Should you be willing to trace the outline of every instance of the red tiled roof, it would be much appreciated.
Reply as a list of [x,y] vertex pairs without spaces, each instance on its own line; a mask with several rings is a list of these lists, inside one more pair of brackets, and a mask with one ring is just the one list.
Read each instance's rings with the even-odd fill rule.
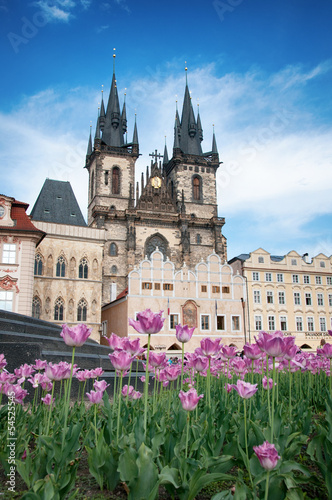
[[15,226],[5,226],[0,224],[0,229],[3,229],[17,231],[17,230],[22,231],[36,232],[41,234],[45,233],[34,226],[26,212],[26,211],[29,206],[29,204],[15,200],[13,200],[11,210],[11,219],[17,222],[16,223]]
[[117,300],[124,297],[128,294],[128,287],[120,293],[117,297],[116,300]]

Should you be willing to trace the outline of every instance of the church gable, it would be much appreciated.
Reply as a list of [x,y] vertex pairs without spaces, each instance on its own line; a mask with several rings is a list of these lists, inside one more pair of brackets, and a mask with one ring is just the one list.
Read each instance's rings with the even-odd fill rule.
[[146,184],[143,188],[143,175],[142,178],[142,190],[141,195],[137,200],[136,209],[141,210],[146,210],[155,212],[170,213],[175,213],[177,212],[175,199],[172,198],[170,189],[168,187],[160,165],[158,165],[157,162],[151,165],[151,171],[150,175],[147,174]]

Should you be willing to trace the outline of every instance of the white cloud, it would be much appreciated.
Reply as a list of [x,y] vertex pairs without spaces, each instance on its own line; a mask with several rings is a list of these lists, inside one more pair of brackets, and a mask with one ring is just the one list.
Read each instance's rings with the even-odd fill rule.
[[42,10],[46,17],[49,22],[56,21],[68,22],[71,17],[70,9],[76,6],[74,1],[68,0],[57,0],[53,1],[45,0],[39,0],[33,4],[37,6]]
[[[256,69],[244,74],[229,74],[222,77],[216,76],[212,65],[189,72],[188,77],[193,103],[200,99],[200,113],[204,132],[203,151],[211,151],[213,123],[222,164],[217,175],[219,214],[226,216],[225,234],[235,232],[231,227],[232,219],[245,221],[247,241],[242,242],[242,251],[253,251],[247,245],[265,246],[268,251],[285,253],[290,247],[283,250],[274,242],[301,241],[305,251],[325,248],[324,254],[332,254],[331,240],[320,230],[308,232],[308,226],[316,218],[332,213],[332,141],[332,124],[320,123],[319,108],[313,109],[305,97],[310,94],[310,81],[319,81],[320,75],[332,70],[328,61],[305,71],[298,67],[289,67],[267,78]],[[30,96],[10,115],[0,115],[0,162],[8,167],[2,175],[2,192],[33,204],[46,177],[70,181],[85,216],[87,201],[87,174],[83,169],[87,144],[89,122],[93,120],[93,134],[99,97],[98,93],[87,88],[70,90],[48,89],[34,96]],[[149,153],[156,148],[162,153],[166,134],[169,157],[172,153],[175,106],[176,98],[181,115],[185,81],[184,76],[174,76],[175,62],[155,70],[146,67],[147,77],[127,82],[117,74],[119,95],[123,96],[125,85],[127,94],[128,142],[132,139],[134,116],[136,110],[141,156],[137,163],[136,179],[140,181],[140,175],[150,163]],[[255,232],[261,241],[255,245],[254,240]],[[107,102],[109,88],[104,90]]]

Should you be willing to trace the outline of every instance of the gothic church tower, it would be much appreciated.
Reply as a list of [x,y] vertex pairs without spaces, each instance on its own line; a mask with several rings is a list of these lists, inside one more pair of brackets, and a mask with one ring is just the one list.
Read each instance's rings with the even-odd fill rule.
[[203,132],[199,115],[195,118],[187,82],[186,83],[181,120],[176,110],[173,155],[169,161],[166,144],[163,156],[153,152],[150,166],[135,187],[135,164],[139,154],[137,127],[135,121],[132,143],[125,143],[127,124],[125,102],[121,112],[114,69],[106,112],[102,99],[93,145],[91,134],[89,140],[85,166],[89,173],[88,226],[106,229],[103,263],[103,290],[102,303],[106,304],[126,289],[128,273],[157,248],[162,252],[164,259],[172,261],[176,269],[180,269],[184,262],[191,269],[213,252],[217,253],[224,262],[227,258],[226,239],[222,234],[224,219],[217,216],[216,172],[219,166],[219,157],[214,133],[211,151],[203,153],[201,145]]

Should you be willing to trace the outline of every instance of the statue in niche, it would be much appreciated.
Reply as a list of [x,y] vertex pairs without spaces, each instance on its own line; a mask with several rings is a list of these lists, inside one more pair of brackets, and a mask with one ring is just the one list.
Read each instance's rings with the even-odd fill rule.
[[183,325],[189,325],[187,326],[191,328],[193,327],[197,328],[197,307],[194,302],[190,301],[189,301],[183,306],[182,310],[183,320]]

